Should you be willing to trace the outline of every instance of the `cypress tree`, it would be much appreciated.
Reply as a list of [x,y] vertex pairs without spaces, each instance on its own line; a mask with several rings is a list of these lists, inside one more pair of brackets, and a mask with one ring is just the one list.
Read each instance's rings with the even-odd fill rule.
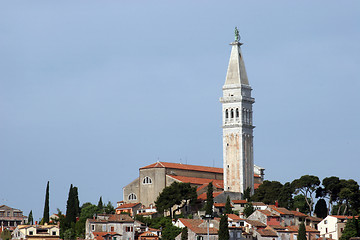
[[208,185],[207,194],[207,198],[205,208],[205,214],[208,215],[212,215],[213,213],[213,185],[211,181]]
[[315,207],[314,212],[318,218],[325,218],[328,214],[326,201],[323,199],[319,199],[316,204]]
[[70,228],[71,227],[71,223],[75,223],[76,221],[76,211],[75,204],[76,200],[75,199],[74,188],[72,184],[71,184],[68,197],[66,210],[65,225],[66,230]]
[[300,240],[307,240],[306,235],[306,231],[304,222],[301,222],[300,227],[299,225],[298,235],[297,239]]
[[43,218],[42,222],[43,224],[48,223],[49,223],[49,182],[48,180],[46,190],[45,203],[44,207]]
[[102,201],[102,197],[101,196],[98,202],[98,208],[101,213],[102,211],[104,206]]
[[78,189],[77,187],[73,187],[74,202],[75,216],[75,220],[76,222],[76,217],[79,217],[80,215],[81,210],[80,207],[80,203],[78,197]]
[[228,220],[226,215],[222,215],[220,220],[218,234],[218,240],[229,240],[229,237]]
[[33,216],[32,209],[29,214],[28,219],[27,225],[33,225]]
[[233,212],[232,209],[231,205],[230,198],[231,197],[227,196],[227,200],[225,206],[225,213],[227,214],[231,214]]

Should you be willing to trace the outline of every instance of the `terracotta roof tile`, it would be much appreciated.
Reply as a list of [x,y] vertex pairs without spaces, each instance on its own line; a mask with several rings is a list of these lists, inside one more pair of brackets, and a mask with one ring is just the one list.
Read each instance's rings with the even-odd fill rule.
[[223,169],[221,168],[210,167],[204,166],[192,165],[176,163],[164,162],[157,162],[141,168],[139,169],[156,168],[168,168],[179,169],[190,170],[208,172],[219,173],[223,173]]
[[241,218],[237,215],[235,214],[227,214],[228,218],[234,220],[232,221],[236,221],[245,220]]
[[277,233],[273,230],[269,228],[264,228],[266,229],[258,229],[257,232],[263,237],[278,237]]
[[255,210],[258,211],[263,214],[267,216],[274,217],[280,217],[278,215],[274,214],[267,210]]
[[[200,219],[189,219],[179,218],[179,222],[180,221],[190,230],[196,233],[197,234],[206,234],[207,232],[207,227],[204,227],[200,226],[204,221]],[[209,232],[211,235],[218,234],[218,229],[216,228],[209,228]]]
[[[294,232],[298,232],[299,228],[299,226],[287,226],[286,229],[287,227],[288,231]],[[318,233],[321,232],[309,226],[305,226],[306,230],[306,232],[313,232]]]
[[285,208],[279,207],[274,206],[276,205],[269,205],[269,209],[270,208],[275,211],[282,215],[294,215],[293,213]]
[[168,176],[173,178],[179,181],[186,183],[190,183],[196,185],[201,185],[208,184],[211,182],[213,182],[213,185],[218,188],[223,189],[223,180],[209,179],[204,178],[188,177],[183,176],[167,175]]
[[307,215],[302,213],[298,211],[290,211],[292,212],[294,216],[301,217],[307,217]]
[[[207,193],[205,192],[200,195],[198,197],[199,200],[206,200],[207,199],[207,195],[206,197]],[[221,194],[222,193],[224,192],[213,192],[213,196],[214,198]]]
[[247,202],[247,200],[232,200],[233,204],[246,204]]
[[257,227],[266,227],[267,225],[259,221],[254,220],[250,220],[246,219],[245,221],[251,225]]
[[126,203],[128,204],[123,204],[116,208],[117,209],[134,208],[132,207],[134,207],[142,203]]

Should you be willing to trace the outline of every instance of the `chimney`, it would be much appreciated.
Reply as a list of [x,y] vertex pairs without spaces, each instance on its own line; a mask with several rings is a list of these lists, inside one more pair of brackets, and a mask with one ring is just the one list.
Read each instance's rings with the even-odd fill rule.
[[278,207],[278,200],[275,201],[275,206]]

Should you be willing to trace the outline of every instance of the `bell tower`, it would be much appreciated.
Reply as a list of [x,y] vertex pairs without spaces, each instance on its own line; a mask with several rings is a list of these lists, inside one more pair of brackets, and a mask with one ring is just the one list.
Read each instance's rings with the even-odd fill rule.
[[229,44],[232,46],[228,68],[225,83],[223,86],[223,97],[219,98],[222,105],[223,125],[222,123],[223,133],[223,160],[224,182],[224,191],[242,193],[242,195],[247,188],[251,188],[251,195],[254,190],[254,167],[253,144],[253,127],[252,106],[255,101],[251,96],[252,89],[249,83],[241,50],[240,36],[237,28],[235,28],[235,41]]

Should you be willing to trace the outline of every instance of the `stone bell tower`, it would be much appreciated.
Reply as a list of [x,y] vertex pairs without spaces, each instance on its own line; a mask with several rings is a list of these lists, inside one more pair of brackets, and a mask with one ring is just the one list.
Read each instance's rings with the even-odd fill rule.
[[219,99],[222,104],[223,125],[222,123],[223,133],[223,159],[224,181],[224,191],[242,193],[242,195],[247,188],[251,188],[251,195],[254,190],[254,168],[253,145],[253,129],[252,106],[255,101],[251,96],[252,89],[249,83],[241,50],[242,43],[239,42],[240,38],[237,28],[235,28],[235,41],[230,44],[232,46],[225,84],[223,86],[223,96]]

